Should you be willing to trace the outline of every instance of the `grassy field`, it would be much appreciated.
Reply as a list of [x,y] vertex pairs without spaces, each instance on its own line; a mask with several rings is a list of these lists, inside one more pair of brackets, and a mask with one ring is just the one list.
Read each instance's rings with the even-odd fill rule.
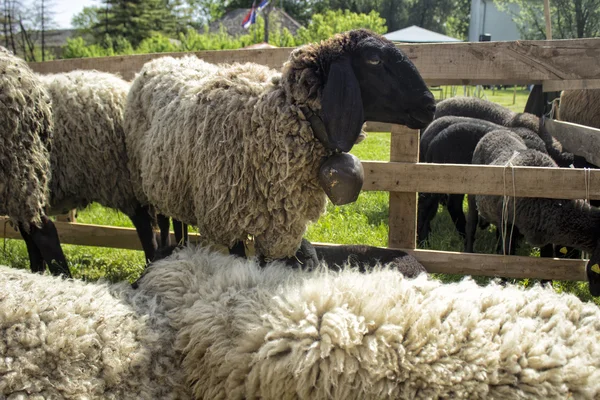
[[[318,222],[309,226],[306,236],[310,241],[346,244],[365,244],[379,246],[387,246],[388,229],[388,202],[389,194],[385,192],[362,192],[355,203],[341,207],[328,204],[327,211]],[[64,245],[65,252],[75,277],[87,280],[95,280],[101,277],[114,281],[125,279],[132,281],[138,277],[142,270],[143,260],[143,252],[135,251],[68,245]],[[462,242],[455,229],[446,210],[441,207],[432,224],[432,237],[423,248],[450,251],[462,251]],[[362,160],[372,160],[389,161],[390,132],[369,133],[367,139],[353,149],[352,153]],[[79,213],[77,222],[106,225],[132,227],[131,223],[127,217],[115,211],[94,204]],[[24,243],[19,240],[5,240],[0,255],[0,264],[9,265],[19,268],[28,268],[28,259]],[[485,90],[486,98],[517,111],[523,111],[529,91],[518,89],[513,105],[514,91],[511,89],[497,91]],[[476,253],[493,253],[496,245],[495,228],[491,227],[484,231],[478,229],[476,241]],[[570,291],[584,300],[591,300],[585,283],[555,282],[554,286],[557,291]],[[517,254],[538,256],[540,250],[522,243]],[[463,277],[451,275],[437,275],[443,281],[454,281]],[[490,280],[477,277],[477,281],[483,284]],[[527,280],[519,280],[520,284],[527,285],[533,284]],[[462,95],[462,86],[456,93]],[[440,92],[434,92],[438,98]]]

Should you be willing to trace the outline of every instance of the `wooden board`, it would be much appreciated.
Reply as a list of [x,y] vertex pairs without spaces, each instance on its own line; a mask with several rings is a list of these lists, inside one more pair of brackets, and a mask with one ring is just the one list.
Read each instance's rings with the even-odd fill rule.
[[[413,249],[400,249],[414,256],[425,268],[430,273],[435,273],[497,277],[542,279],[576,281],[587,281],[585,270],[586,260],[582,260],[496,255],[480,254]],[[322,243],[313,242],[313,244],[324,246],[339,246],[338,244]]]
[[587,161],[597,166],[600,166],[600,129],[558,120],[547,119],[545,124],[550,134],[560,141],[565,150],[578,155],[585,157]]
[[[513,195],[512,173],[510,168],[499,166],[390,162],[363,161],[363,166],[365,175],[363,190],[437,193],[463,193],[501,195]],[[582,199],[586,197],[586,174],[585,169],[525,167],[514,167],[516,191],[513,193],[518,197],[538,197],[566,199]],[[589,199],[600,199],[600,169],[589,171]],[[506,174],[506,187],[503,183]]]
[[[416,248],[417,208],[417,193],[403,193],[391,191],[389,199],[389,225],[388,246],[398,248]],[[415,130],[399,125],[391,125],[391,148],[390,159],[394,161],[417,162],[419,154],[419,131]]]
[[[136,250],[143,250],[135,229],[129,228],[96,225],[90,224],[71,223],[59,221],[55,221],[55,223],[61,243],[66,244]],[[7,217],[0,217],[0,237],[15,239],[22,239],[21,235],[12,225]],[[189,232],[189,241],[193,243],[200,243],[200,238],[198,234]],[[171,243],[175,243],[175,238],[174,233],[171,233]]]
[[392,124],[372,121],[368,121],[366,124],[365,130],[368,132],[391,132],[391,130]]
[[592,89],[596,89],[600,88],[600,79],[576,79],[574,80],[547,80],[543,82],[543,92],[553,92],[565,90]]
[[[416,257],[430,273],[438,273],[483,276],[501,276],[506,277],[563,280],[585,281],[585,260],[577,260],[475,254],[407,249],[406,251]],[[137,250],[141,250],[141,245],[133,228],[125,228],[61,222],[55,222],[62,244],[67,244]],[[11,239],[21,239],[20,233],[12,228],[6,217],[0,217],[0,237]],[[189,233],[190,243],[200,243],[200,237],[194,233]],[[321,243],[314,244],[337,246],[337,244]],[[220,246],[217,250],[226,251]]]
[[[415,64],[428,84],[433,86],[444,84],[464,85],[475,84],[522,84],[552,82],[550,90],[555,91],[573,87],[572,82],[585,81],[588,87],[600,88],[600,37],[591,39],[579,39],[544,41],[471,42],[465,43],[401,44],[398,45]],[[125,79],[131,79],[144,63],[154,58],[168,55],[178,57],[192,53],[157,53],[140,55],[103,57],[90,59],[57,60],[41,63],[30,63],[31,68],[40,73],[52,73],[77,69],[94,69],[121,74]],[[279,70],[287,58],[292,48],[276,48],[274,49],[247,49],[194,52],[197,56],[213,63],[230,62],[256,62]]]

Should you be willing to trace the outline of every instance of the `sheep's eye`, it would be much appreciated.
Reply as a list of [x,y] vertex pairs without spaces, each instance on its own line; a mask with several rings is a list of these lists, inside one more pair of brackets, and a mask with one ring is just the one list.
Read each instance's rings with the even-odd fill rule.
[[366,59],[366,62],[371,65],[379,65],[381,63],[381,59],[379,58],[370,58]]

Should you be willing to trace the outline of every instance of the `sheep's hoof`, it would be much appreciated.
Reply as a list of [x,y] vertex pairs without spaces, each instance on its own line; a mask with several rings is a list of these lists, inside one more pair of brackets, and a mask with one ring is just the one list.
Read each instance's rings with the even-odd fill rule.
[[340,205],[351,203],[356,201],[362,188],[364,177],[364,172],[363,167],[359,159],[353,155],[348,153],[337,153],[328,158],[320,167],[319,176],[319,183],[333,204]]

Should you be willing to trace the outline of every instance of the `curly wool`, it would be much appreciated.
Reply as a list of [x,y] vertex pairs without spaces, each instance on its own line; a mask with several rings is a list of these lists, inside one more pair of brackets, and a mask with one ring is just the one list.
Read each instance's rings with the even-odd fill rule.
[[568,90],[561,93],[559,106],[558,119],[569,122],[592,127],[600,129],[600,90],[596,89],[588,89],[584,90]]
[[51,99],[38,78],[25,62],[0,46],[0,139],[0,211],[0,215],[7,215],[16,223],[21,223],[28,232],[30,225],[41,226],[41,218],[44,214],[44,208],[48,202],[49,182],[51,177],[49,151],[52,144],[53,125]]
[[125,105],[130,84],[113,74],[90,70],[40,76],[52,99],[54,126],[54,143],[51,155],[52,177],[50,184],[50,214],[61,214],[75,208],[84,208],[92,202],[120,210],[127,215],[133,215],[137,202],[131,185],[123,124]]
[[[180,392],[172,397],[202,399],[380,399],[384,398],[407,399],[566,399],[593,399],[600,396],[600,310],[593,304],[538,286],[526,290],[513,285],[480,287],[470,279],[447,285],[423,275],[411,280],[383,265],[366,274],[348,268],[335,272],[320,268],[310,272],[286,268],[282,262],[274,262],[262,269],[255,261],[229,256],[201,248],[186,248],[148,268],[137,291],[121,286],[93,285],[16,272],[0,269],[0,322],[4,339],[20,324],[28,322],[27,335],[0,348],[0,360],[6,360],[7,351],[25,353],[0,368],[0,374],[18,380],[32,393],[59,388],[47,375],[73,385],[64,398],[98,398],[88,394],[90,387],[114,388],[101,375],[109,372],[113,382],[135,386],[128,395],[144,399],[168,397],[152,390],[167,393],[184,380],[191,393]],[[82,358],[73,348],[87,347],[87,340],[56,340],[54,327],[64,327],[80,335],[90,331],[98,347],[124,345],[134,363],[141,353],[144,367],[148,358],[136,343],[150,351],[152,360],[165,360],[162,369],[139,367],[135,374],[125,367],[103,370],[102,363],[119,363],[122,346],[106,352],[107,356]],[[27,308],[33,290],[14,281],[36,282],[46,314]],[[150,333],[138,325],[143,324],[158,336],[162,347],[140,340]],[[91,296],[81,299],[81,287],[96,287]],[[161,383],[153,376],[159,371],[173,380]],[[145,307],[127,304],[133,299],[156,312],[136,311]],[[60,364],[61,375],[44,362],[49,360]],[[0,386],[0,394],[13,394],[6,386]],[[170,328],[156,331],[157,320]],[[78,301],[48,295],[62,293]],[[48,344],[36,347],[40,334]],[[15,363],[27,364],[28,368],[14,369]],[[91,305],[97,310],[81,314]],[[66,353],[56,359],[57,348]]]
[[183,399],[191,398],[180,369],[179,354],[170,347],[175,333],[169,326],[165,309],[155,297],[139,295],[127,284],[85,283],[78,280],[65,280],[0,266],[0,398],[41,399],[57,398],[68,399]]

